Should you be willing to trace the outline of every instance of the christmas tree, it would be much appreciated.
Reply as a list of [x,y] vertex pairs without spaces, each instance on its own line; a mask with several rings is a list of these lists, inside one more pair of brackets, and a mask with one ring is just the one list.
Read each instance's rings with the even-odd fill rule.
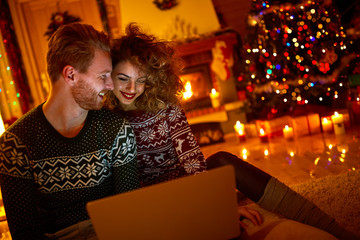
[[252,9],[249,14],[248,23],[248,34],[244,41],[242,73],[238,76],[237,83],[238,90],[246,90],[248,112],[252,118],[272,118],[290,113],[303,106],[316,105],[331,107],[345,107],[346,101],[349,94],[349,85],[347,77],[344,73],[356,55],[354,51],[354,41],[347,36],[341,22],[341,17],[331,1],[316,2],[312,1],[282,3],[257,0],[253,0]]

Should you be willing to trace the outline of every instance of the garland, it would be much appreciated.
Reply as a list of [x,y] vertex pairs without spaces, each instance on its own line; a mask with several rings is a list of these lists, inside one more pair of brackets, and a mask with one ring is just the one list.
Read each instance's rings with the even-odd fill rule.
[[[30,105],[33,101],[33,100],[30,94],[29,84],[27,78],[24,68],[21,52],[18,43],[14,29],[14,25],[12,19],[9,7],[7,1],[1,0],[0,3],[0,28],[1,34],[3,38],[5,49],[9,62],[12,75],[19,93],[19,99],[21,106],[22,112],[25,113],[31,108]],[[10,120],[9,125],[16,120],[15,118]],[[2,120],[6,122],[6,118]]]
[[60,26],[71,23],[80,21],[82,20],[78,17],[70,15],[67,11],[63,12],[59,12],[53,13],[51,18],[51,22],[48,27],[48,29],[45,33],[44,35],[48,37],[48,41],[50,38],[53,34]]
[[110,27],[108,21],[108,13],[107,15],[105,0],[97,0],[97,3],[99,8],[100,16],[104,30],[106,33],[112,37]]

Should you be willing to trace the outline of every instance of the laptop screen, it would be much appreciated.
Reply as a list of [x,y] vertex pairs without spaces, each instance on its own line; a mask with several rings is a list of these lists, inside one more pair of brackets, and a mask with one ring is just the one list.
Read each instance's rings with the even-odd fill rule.
[[87,205],[87,209],[97,235],[99,240],[105,240],[124,239],[128,240],[135,239],[147,240],[152,239],[156,240],[167,239],[175,240],[224,239],[229,239],[234,238],[240,235],[239,220],[238,220],[234,170],[232,166],[225,166],[195,175],[185,177],[151,186],[125,193],[90,202]]

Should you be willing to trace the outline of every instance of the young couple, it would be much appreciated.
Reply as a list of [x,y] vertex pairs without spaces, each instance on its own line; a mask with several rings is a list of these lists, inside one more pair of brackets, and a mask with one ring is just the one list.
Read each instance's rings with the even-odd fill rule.
[[[351,236],[331,218],[314,205],[271,176],[229,153],[223,152],[216,153],[205,160],[187,122],[185,115],[180,106],[179,97],[183,87],[179,78],[181,66],[174,49],[166,42],[141,32],[135,24],[127,26],[126,35],[113,42],[110,56],[108,39],[105,34],[98,32],[89,25],[74,23],[60,28],[49,41],[49,50],[47,55],[48,71],[52,86],[50,95],[47,101],[29,112],[7,129],[0,139],[1,156],[0,161],[0,183],[9,226],[13,239],[80,239],[96,239],[87,216],[85,206],[88,201],[173,179],[227,164],[232,164],[236,171],[237,189],[264,208],[287,217],[324,230],[341,239]],[[258,212],[245,208],[239,208],[239,214],[248,218],[255,224],[261,224],[261,217]],[[106,108],[102,108],[103,101]]]

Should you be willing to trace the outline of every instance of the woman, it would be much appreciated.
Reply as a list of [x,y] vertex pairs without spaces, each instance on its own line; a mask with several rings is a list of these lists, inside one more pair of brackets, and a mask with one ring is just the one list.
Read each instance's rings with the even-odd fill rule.
[[[126,35],[114,41],[112,48],[114,91],[106,97],[105,105],[125,116],[133,127],[137,142],[138,162],[141,184],[145,186],[200,172],[227,164],[231,164],[235,167],[236,173],[237,189],[251,199],[264,208],[283,215],[288,218],[320,228],[340,238],[347,239],[341,234],[348,234],[331,218],[314,205],[271,176],[231,154],[224,152],[216,153],[205,160],[191,131],[184,113],[180,106],[180,98],[183,88],[179,74],[182,68],[180,59],[176,57],[176,53],[169,42],[158,40],[154,36],[145,34],[140,31],[138,26],[132,23],[126,28]],[[261,220],[257,211],[246,209],[240,209],[240,213],[253,220],[254,224],[260,224]]]

